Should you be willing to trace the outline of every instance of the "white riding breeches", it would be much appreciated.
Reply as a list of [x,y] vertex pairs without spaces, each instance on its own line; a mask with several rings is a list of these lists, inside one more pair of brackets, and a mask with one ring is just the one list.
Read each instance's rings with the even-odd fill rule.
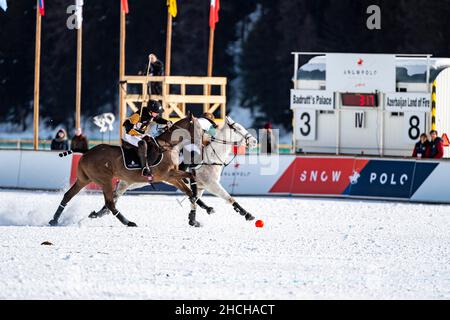
[[151,136],[147,134],[137,136],[129,135],[131,134],[124,133],[123,138],[123,140],[137,147],[138,147],[139,140],[140,141],[146,136]]

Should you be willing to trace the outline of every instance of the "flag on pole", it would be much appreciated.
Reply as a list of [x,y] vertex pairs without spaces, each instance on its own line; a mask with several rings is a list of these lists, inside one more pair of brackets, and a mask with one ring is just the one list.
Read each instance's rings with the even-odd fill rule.
[[6,0],[0,0],[0,6],[6,13],[7,9],[7,4]]
[[39,5],[39,12],[41,16],[45,16],[45,9],[44,0],[40,0],[38,1]]
[[219,0],[211,0],[210,7],[210,13],[209,22],[210,28],[214,30],[215,29],[215,25],[219,20],[219,15],[220,5]]
[[128,0],[121,0],[122,2],[122,9],[127,15],[129,12]]
[[177,4],[176,0],[167,0],[168,12],[173,16],[171,17],[176,17],[177,15]]
[[76,0],[75,4],[76,8],[75,14],[76,18],[76,28],[79,29],[81,28],[83,19],[83,10],[84,0]]

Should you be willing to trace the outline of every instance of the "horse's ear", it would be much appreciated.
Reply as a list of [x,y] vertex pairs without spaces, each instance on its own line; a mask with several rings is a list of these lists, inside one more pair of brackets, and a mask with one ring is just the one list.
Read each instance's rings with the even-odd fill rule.
[[188,116],[189,120],[192,120],[193,119],[193,115],[191,111],[188,111]]

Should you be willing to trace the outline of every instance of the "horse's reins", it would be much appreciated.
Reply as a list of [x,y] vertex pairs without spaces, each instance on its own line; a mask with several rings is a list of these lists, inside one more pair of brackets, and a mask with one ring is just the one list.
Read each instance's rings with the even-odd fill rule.
[[218,139],[214,137],[211,138],[211,141],[227,145],[230,145],[237,146],[241,144],[244,139],[246,143],[247,146],[249,144],[248,140],[252,137],[250,133],[248,133],[245,135],[244,135],[238,131],[235,127],[235,122],[231,124],[229,124],[227,123],[228,126],[240,135],[241,135],[242,139],[238,141],[228,141],[220,139]]
[[[176,146],[178,144],[173,144],[169,141],[163,140],[161,141],[163,142],[169,146],[169,149],[167,149],[160,145],[157,141],[159,137],[156,137],[154,141],[158,143],[159,150],[163,152],[171,150],[170,148],[172,148]],[[175,124],[172,124],[170,128],[163,132],[163,134],[169,132],[170,130],[174,130],[171,128],[178,128],[176,129],[187,130]],[[191,122],[190,120],[189,129],[190,129],[193,124],[192,120]]]

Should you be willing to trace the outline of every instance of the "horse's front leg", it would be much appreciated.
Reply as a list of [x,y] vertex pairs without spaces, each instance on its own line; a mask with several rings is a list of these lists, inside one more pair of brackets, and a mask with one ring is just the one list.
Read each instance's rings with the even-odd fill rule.
[[108,182],[104,182],[102,185],[103,192],[105,200],[105,205],[119,221],[123,224],[130,227],[137,227],[136,223],[133,222],[124,217],[122,213],[121,214],[117,208],[116,208],[114,200],[114,193],[113,188],[110,182],[112,180],[108,179]]
[[213,194],[223,199],[231,204],[236,212],[237,212],[241,215],[244,216],[247,221],[250,221],[255,219],[256,218],[243,208],[240,205],[220,184],[216,181],[211,181],[207,183],[209,184],[205,184],[206,189]]
[[196,202],[198,206],[207,211],[208,214],[211,214],[215,212],[214,208],[207,205],[201,200],[201,198],[204,192],[204,189],[202,188],[198,188],[198,197],[197,202]]
[[85,187],[89,182],[90,181],[84,181],[77,178],[76,182],[72,185],[70,189],[65,193],[63,199],[54,215],[53,219],[49,221],[50,226],[54,226],[58,225],[58,221],[61,215],[69,201]]
[[[191,210],[189,216],[190,225],[192,225],[197,224],[196,219],[195,221],[197,205],[201,207],[202,209],[206,210],[208,214],[211,214],[215,212],[214,208],[209,206],[206,204],[200,199],[203,194],[204,190],[203,188],[199,188],[198,185],[197,176],[190,173],[188,173],[184,171],[182,171],[185,175],[190,175],[189,179],[190,183],[191,190],[193,195],[189,198],[191,202]],[[181,183],[186,184],[182,180]]]
[[[198,205],[203,209],[207,211],[208,215],[215,212],[214,208],[209,206],[206,204],[200,199],[204,191],[204,189],[202,189],[198,188],[198,181],[196,181],[200,178],[190,173],[183,171],[174,171],[172,176],[175,178],[180,179],[188,179],[190,182],[192,194],[193,194],[191,199],[190,197],[191,204],[193,202]],[[184,181],[180,181],[183,183],[184,185]],[[195,211],[196,209],[197,208],[192,209]]]
[[168,182],[175,186],[180,190],[186,194],[188,196],[191,203],[191,209],[188,216],[188,221],[189,225],[196,227],[200,227],[202,225],[196,219],[196,203],[198,199],[194,196],[194,194],[190,188],[186,185],[182,179],[186,177],[177,173],[176,173],[170,177],[172,178],[166,181]]
[[[189,194],[190,200],[196,202],[197,200],[197,184],[195,176],[191,173],[185,171],[177,170],[172,170],[169,174],[171,180],[176,181],[179,183],[183,184],[185,186],[177,186],[177,188],[184,192],[186,195],[187,193],[183,190],[189,190]],[[192,186],[192,190],[184,183],[183,179],[186,179],[190,181]],[[180,188],[180,187],[184,189],[180,189]],[[186,186],[186,188],[183,187]]]

